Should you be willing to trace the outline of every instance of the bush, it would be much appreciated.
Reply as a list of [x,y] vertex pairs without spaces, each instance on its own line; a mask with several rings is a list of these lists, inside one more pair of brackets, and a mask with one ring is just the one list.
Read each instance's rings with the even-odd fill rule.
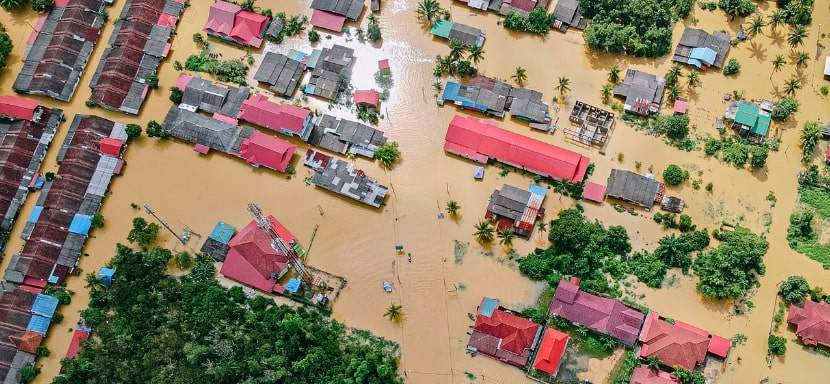
[[775,105],[771,113],[771,119],[777,121],[783,121],[788,119],[793,113],[797,112],[799,108],[799,104],[797,100],[793,98],[783,98]]
[[674,186],[679,185],[686,181],[689,177],[689,173],[677,165],[671,163],[664,171],[662,175],[664,180],[669,185]]
[[828,96],[826,95],[830,94],[830,87],[826,86],[822,86],[821,88],[820,86],[820,93],[824,96]]
[[380,161],[381,165],[387,168],[391,169],[400,159],[401,153],[396,142],[386,142],[377,149],[374,155],[374,158]]
[[176,87],[172,87],[171,90],[170,97],[169,95],[169,100],[176,104],[177,104],[181,103],[183,95],[183,91]]
[[314,43],[319,42],[320,38],[320,37],[319,33],[315,30],[314,31],[313,29],[308,32],[308,38],[309,42]]
[[808,283],[802,276],[789,276],[779,287],[778,293],[782,296],[785,303],[790,304],[801,304],[806,296],[812,291]]
[[722,146],[721,141],[715,138],[711,137],[706,137],[704,145],[704,151],[707,156],[713,156],[717,154],[721,150]]
[[127,135],[128,139],[128,141],[131,140],[138,138],[141,134],[142,133],[142,129],[139,125],[135,124],[127,124],[125,131]]
[[723,74],[727,76],[734,75],[739,73],[741,69],[741,65],[740,64],[736,59],[732,58],[728,60],[728,62],[723,68]]
[[32,9],[36,12],[44,12],[50,9],[54,4],[54,0],[32,0],[32,5],[31,3]]
[[786,340],[784,337],[773,335],[769,335],[768,340],[768,351],[772,354],[778,356],[783,356],[786,351]]
[[686,16],[691,8],[688,0],[663,1],[649,0],[635,2],[580,0],[579,4],[583,15],[588,18],[592,19],[584,33],[585,42],[590,49],[614,53],[623,53],[635,56],[655,57],[668,53],[671,48],[672,33],[671,29],[675,20]]

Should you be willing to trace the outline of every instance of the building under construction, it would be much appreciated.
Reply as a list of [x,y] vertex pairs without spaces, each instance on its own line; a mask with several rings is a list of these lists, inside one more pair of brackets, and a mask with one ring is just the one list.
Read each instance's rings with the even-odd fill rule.
[[569,117],[572,126],[564,129],[566,135],[578,142],[587,145],[592,145],[601,146],[605,144],[615,124],[615,114],[605,110],[585,103],[581,101],[576,101]]

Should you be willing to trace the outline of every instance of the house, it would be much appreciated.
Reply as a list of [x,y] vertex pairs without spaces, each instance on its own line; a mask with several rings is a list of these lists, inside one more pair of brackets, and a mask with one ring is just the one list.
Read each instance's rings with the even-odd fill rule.
[[719,336],[713,335],[703,330],[680,321],[670,323],[664,319],[655,311],[651,311],[647,317],[639,337],[640,344],[638,356],[645,359],[655,357],[666,367],[681,367],[687,370],[692,370],[705,364],[708,355],[712,355],[722,359],[726,358],[731,347],[730,341]]
[[469,80],[468,84],[460,84],[452,81],[448,81],[444,89],[442,97],[438,101],[441,106],[445,101],[449,101],[463,109],[471,109],[489,115],[503,117],[507,108],[508,99],[512,88],[509,84],[490,78],[482,76],[477,76]]
[[354,50],[337,44],[329,48],[325,48],[321,50],[315,50],[309,59],[308,67],[313,68],[309,82],[303,89],[304,93],[320,97],[329,100],[335,100],[344,86],[343,81],[348,78],[354,61]]
[[763,142],[767,136],[771,123],[771,114],[774,107],[773,103],[767,100],[763,100],[757,104],[741,100],[732,103],[728,106],[724,117],[733,121],[732,128],[737,131],[740,135],[747,137],[751,140],[758,142]]
[[253,131],[250,137],[244,139],[241,144],[239,151],[240,156],[250,164],[256,167],[263,166],[279,172],[286,172],[293,155],[296,149],[296,146],[288,142],[258,131]]
[[316,121],[307,142],[312,145],[334,152],[342,154],[350,153],[372,158],[376,150],[388,140],[381,131],[359,122],[343,119],[339,119],[330,115],[324,115]]
[[363,106],[372,108],[376,109],[379,107],[380,99],[380,94],[375,90],[356,90],[353,94],[353,102],[359,107]]
[[310,22],[313,26],[337,32],[341,31],[346,20],[357,21],[364,9],[364,0],[313,0],[311,6],[313,10]]
[[304,158],[304,165],[314,170],[310,183],[327,190],[347,197],[373,207],[379,208],[384,202],[388,188],[371,179],[361,170],[355,170],[351,163],[337,159],[314,150],[309,149]]
[[605,144],[615,124],[615,114],[611,112],[577,100],[570,114],[569,119],[571,126],[565,129],[565,134],[572,139],[583,144],[601,146]]
[[551,117],[549,113],[549,106],[543,99],[543,94],[537,91],[525,88],[511,87],[506,106],[512,117],[521,120],[529,122],[531,128],[546,131],[551,131]]
[[250,91],[248,87],[239,87],[225,86],[202,78],[198,76],[194,77],[189,75],[181,75],[177,82],[177,87],[181,87],[182,93],[182,99],[178,107],[193,112],[203,111],[214,115],[214,113],[233,118],[237,118],[243,102],[248,98]]
[[559,0],[556,5],[553,12],[553,20],[552,27],[563,32],[566,32],[568,28],[584,29],[587,25],[587,19],[582,16],[578,0]]
[[268,100],[267,96],[258,94],[251,97],[243,102],[239,114],[239,119],[277,132],[285,135],[298,137],[305,141],[307,141],[313,127],[311,111],[289,104],[279,104]]
[[[190,143],[203,145],[211,149],[230,154],[236,155],[243,140],[250,135],[251,129],[244,129],[236,125],[225,122],[185,109],[173,106],[165,117],[164,126],[165,130],[170,133],[172,137]],[[243,130],[247,131],[247,135],[243,135]]]
[[643,313],[624,304],[620,301],[590,294],[581,290],[577,282],[562,280],[557,287],[554,297],[549,310],[549,314],[563,318],[575,324],[581,325],[600,333],[608,335],[629,346],[635,345],[645,317]]
[[441,19],[434,23],[431,29],[431,35],[451,41],[455,40],[469,47],[481,47],[483,44],[486,36],[483,31],[477,28],[469,26],[449,20]]
[[532,183],[527,190],[514,187],[506,184],[491,194],[485,215],[486,219],[493,221],[499,231],[511,230],[519,236],[529,238],[535,228],[536,221],[544,216],[544,210],[543,205],[547,190],[543,187]]
[[606,186],[596,183],[588,181],[585,185],[582,196],[585,200],[592,201],[597,203],[601,203],[605,200],[606,194]]
[[678,98],[674,103],[674,107],[673,109],[674,115],[686,115],[688,112],[688,101],[684,99],[680,98]]
[[77,356],[83,343],[90,337],[91,329],[87,327],[82,324],[78,324],[75,329],[67,351],[65,357],[67,359],[75,359]]
[[699,69],[703,69],[712,66],[718,68],[722,68],[731,47],[731,40],[728,33],[721,31],[710,33],[700,29],[686,27],[672,57],[673,61],[690,65]]
[[207,34],[235,44],[259,48],[262,44],[265,31],[269,23],[269,17],[247,10],[243,10],[240,6],[236,4],[219,0],[211,5],[207,21],[203,29]]
[[30,329],[29,325],[34,315],[31,310],[37,294],[14,284],[3,282],[0,286],[0,336],[4,341],[0,346],[0,379],[5,383],[18,383],[19,371],[25,366],[35,361],[37,347],[43,339],[43,335]]
[[183,11],[184,3],[177,0],[126,0],[121,13],[116,20],[114,29],[109,42],[109,46],[104,52],[90,84],[92,91],[90,100],[99,106],[133,115],[137,115],[148,93],[158,82],[157,71],[161,61],[168,56],[171,47],[170,40],[174,34],[178,20]]
[[523,368],[528,364],[533,348],[542,334],[542,327],[526,318],[518,316],[500,306],[498,300],[485,297],[479,305],[475,322],[467,348],[471,353],[480,353],[517,367]]
[[34,24],[32,34],[25,43],[23,65],[12,87],[16,92],[47,96],[57,100],[68,101],[72,98],[81,76],[92,53],[106,19],[104,10],[109,1],[102,0],[83,0],[74,2],[62,1],[56,2],[49,12],[40,16]]
[[484,164],[491,159],[541,176],[573,183],[579,183],[584,180],[590,159],[578,153],[502,129],[492,121],[481,120],[473,117],[455,116],[449,125],[445,138],[444,151]]
[[[252,220],[228,242],[229,249],[219,272],[222,276],[263,292],[268,293],[283,293],[285,289],[278,281],[285,275],[289,268],[289,256],[275,249],[271,243],[271,236],[259,227],[256,220]],[[269,215],[267,219],[280,237],[292,247],[297,241],[296,237],[292,234],[273,216]]]
[[254,78],[259,82],[265,83],[270,85],[269,89],[277,95],[282,97],[289,98],[293,96],[301,82],[304,72],[306,68],[306,64],[300,60],[275,52],[266,52],[261,63],[256,72]]
[[630,384],[681,384],[679,380],[670,373],[660,370],[655,371],[650,367],[646,365],[640,365],[633,370],[630,381]]
[[555,329],[547,328],[544,332],[541,343],[539,344],[533,364],[533,369],[544,373],[552,377],[556,376],[563,356],[565,352],[569,339],[568,335]]
[[656,203],[661,203],[665,189],[664,185],[653,178],[641,175],[630,171],[617,169],[612,169],[611,173],[609,177],[606,192],[607,196],[627,202],[649,209]]
[[623,82],[615,87],[613,91],[613,95],[624,99],[624,111],[645,116],[650,114],[659,112],[663,97],[665,85],[665,79],[642,71],[630,69],[627,71]]
[[795,326],[795,332],[804,345],[815,346],[819,345],[830,348],[830,304],[824,303],[819,303],[808,300],[801,307],[794,305],[790,305],[788,312],[787,322]]

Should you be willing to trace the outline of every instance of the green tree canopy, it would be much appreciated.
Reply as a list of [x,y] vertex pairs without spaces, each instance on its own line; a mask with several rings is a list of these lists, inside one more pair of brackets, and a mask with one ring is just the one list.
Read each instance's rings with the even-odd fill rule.
[[717,298],[741,298],[751,289],[758,285],[757,275],[764,275],[765,269],[763,258],[768,248],[767,240],[740,226],[730,231],[722,231],[716,237],[721,243],[715,248],[705,252],[694,261],[693,270],[700,280],[697,285],[698,291],[705,296]]

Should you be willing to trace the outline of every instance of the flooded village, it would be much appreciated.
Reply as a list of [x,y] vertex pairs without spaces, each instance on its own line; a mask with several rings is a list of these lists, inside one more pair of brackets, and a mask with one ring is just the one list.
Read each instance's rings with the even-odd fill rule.
[[[654,9],[655,20],[667,20],[671,38],[649,30],[649,41],[620,49],[602,7],[631,7],[605,0],[585,9],[585,1],[338,0],[229,2],[208,0],[37,0],[1,2],[0,20],[13,47],[0,74],[0,157],[3,246],[0,310],[0,375],[9,383],[116,382],[131,362],[117,360],[140,332],[121,335],[114,330],[141,330],[121,315],[162,295],[171,282],[159,279],[154,295],[126,294],[150,277],[131,272],[131,259],[169,250],[165,274],[187,287],[206,259],[216,272],[201,288],[217,281],[232,297],[241,288],[245,320],[262,307],[258,295],[289,307],[268,310],[334,319],[350,329],[369,330],[363,345],[383,345],[387,362],[362,349],[362,364],[378,364],[371,373],[343,368],[351,382],[460,383],[824,383],[830,366],[830,258],[827,254],[830,183],[824,166],[830,157],[830,66],[828,1],[676,1],[673,10]],[[145,378],[212,377],[215,382],[243,382],[241,368],[222,370],[218,362],[254,353],[266,356],[244,369],[263,371],[262,382],[342,382],[299,371],[310,361],[296,362],[279,377],[281,352],[224,344],[176,346],[170,334],[196,332],[166,327],[154,344],[179,348],[157,366],[143,361]],[[263,339],[300,325],[271,317]],[[210,325],[210,337],[239,337],[224,328],[231,319]],[[114,368],[77,365],[103,360],[108,352]],[[200,313],[182,321],[182,328],[204,323]],[[122,308],[113,303],[115,295],[134,299]],[[351,351],[354,339],[343,338],[340,350]],[[188,303],[211,316],[210,305]],[[97,317],[86,308],[112,310]],[[647,50],[662,44],[668,49],[658,54]]]

